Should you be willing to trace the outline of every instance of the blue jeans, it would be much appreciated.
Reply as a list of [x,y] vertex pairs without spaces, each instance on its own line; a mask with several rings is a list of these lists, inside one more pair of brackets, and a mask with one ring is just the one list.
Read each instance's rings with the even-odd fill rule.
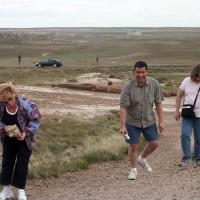
[[183,154],[183,158],[184,157],[190,158],[191,156],[191,142],[192,128],[194,131],[194,158],[200,158],[200,118],[196,117],[194,118],[182,118],[182,123],[181,138],[181,142]]

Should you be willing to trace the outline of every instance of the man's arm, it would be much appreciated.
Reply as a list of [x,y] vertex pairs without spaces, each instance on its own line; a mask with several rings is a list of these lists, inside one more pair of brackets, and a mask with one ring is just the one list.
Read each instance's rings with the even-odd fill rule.
[[126,107],[120,107],[120,132],[125,138],[125,134],[128,134],[125,124],[126,112]]
[[155,104],[158,117],[158,125],[159,131],[161,134],[164,130],[164,123],[163,112],[162,101],[161,103],[157,103]]
[[126,127],[125,126],[125,120],[126,112],[126,108],[124,107],[120,107],[120,128]]

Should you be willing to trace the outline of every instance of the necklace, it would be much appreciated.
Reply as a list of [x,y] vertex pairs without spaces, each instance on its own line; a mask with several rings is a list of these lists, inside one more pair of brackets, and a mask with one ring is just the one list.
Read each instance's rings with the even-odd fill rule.
[[7,113],[11,115],[15,115],[16,114],[18,110],[18,106],[17,105],[15,112],[10,112],[6,106],[6,109]]

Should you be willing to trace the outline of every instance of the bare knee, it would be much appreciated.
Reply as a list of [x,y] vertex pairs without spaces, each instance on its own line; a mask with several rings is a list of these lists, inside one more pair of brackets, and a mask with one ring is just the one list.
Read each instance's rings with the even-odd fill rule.
[[130,150],[132,152],[136,152],[137,150],[138,144],[131,144],[130,147],[129,151]]
[[155,149],[159,146],[160,142],[157,140],[155,141],[153,141],[149,142],[149,146],[153,149]]

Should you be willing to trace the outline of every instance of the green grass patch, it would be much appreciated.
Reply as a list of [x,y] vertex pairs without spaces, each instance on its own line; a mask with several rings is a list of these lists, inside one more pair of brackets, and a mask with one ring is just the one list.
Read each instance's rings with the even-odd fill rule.
[[116,161],[122,159],[128,151],[128,145],[127,145],[119,132],[119,112],[112,110],[109,114],[95,119],[96,120],[87,120],[85,119],[79,120],[71,118],[58,119],[44,116],[42,122],[41,129],[38,134],[37,145],[33,152],[30,162],[29,169],[29,178],[45,178],[56,177],[67,171],[77,171],[83,169],[87,169],[90,164],[97,162],[103,162],[111,160],[115,160]]
[[[39,179],[55,177],[59,177],[63,173],[70,171],[77,171],[87,169],[92,163],[112,161],[118,161],[124,158],[128,152],[128,143],[127,145],[119,132],[119,112],[115,110],[111,110],[109,114],[99,117],[94,120],[80,120],[69,118],[60,119],[48,117],[43,117],[41,129],[38,135],[37,146],[34,150],[30,161],[29,170],[29,178],[35,178]],[[141,139],[139,151],[143,148],[145,144],[144,139]]]

